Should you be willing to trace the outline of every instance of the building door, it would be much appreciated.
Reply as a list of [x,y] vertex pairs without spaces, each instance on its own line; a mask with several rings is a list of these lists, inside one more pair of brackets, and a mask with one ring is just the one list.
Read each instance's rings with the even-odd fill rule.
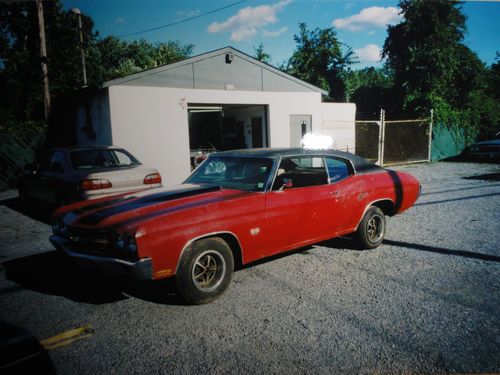
[[252,147],[255,148],[262,148],[263,146],[263,136],[262,121],[262,117],[252,117],[251,121],[252,141]]
[[245,141],[244,132],[244,123],[241,121],[237,121],[235,117],[227,117],[227,116],[222,119],[222,142],[220,150],[224,150],[241,149],[247,148]]
[[290,147],[301,147],[301,141],[304,135],[308,133],[311,133],[312,129],[312,115],[290,115]]

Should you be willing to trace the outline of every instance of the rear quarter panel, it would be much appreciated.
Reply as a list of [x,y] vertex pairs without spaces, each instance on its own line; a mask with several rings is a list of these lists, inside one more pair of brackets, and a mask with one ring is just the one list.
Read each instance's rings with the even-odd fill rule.
[[345,206],[350,219],[346,228],[339,233],[339,235],[349,233],[355,231],[367,209],[378,202],[385,201],[391,201],[393,208],[388,214],[393,215],[403,212],[412,206],[418,198],[420,186],[417,180],[412,176],[406,173],[380,169],[380,171],[356,175],[351,179],[351,183],[345,194]]

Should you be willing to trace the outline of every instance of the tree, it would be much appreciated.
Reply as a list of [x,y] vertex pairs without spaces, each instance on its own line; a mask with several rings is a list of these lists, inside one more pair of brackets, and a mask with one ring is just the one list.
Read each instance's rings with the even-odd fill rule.
[[[43,127],[43,109],[41,75],[38,41],[38,26],[35,3],[31,2],[0,3],[0,131],[16,131],[25,125]],[[143,40],[126,42],[114,37],[99,39],[99,34],[94,29],[94,24],[91,18],[82,13],[83,43],[87,57],[86,67],[89,86],[97,86],[103,81],[146,69],[180,60],[192,54],[193,45],[171,41],[163,43],[152,44]],[[44,2],[44,13],[46,32],[49,82],[52,97],[66,94],[82,87],[82,69],[80,57],[77,16],[70,11],[65,11],[58,0]]]
[[463,44],[466,16],[461,12],[461,3],[444,0],[424,1],[401,0],[399,4],[404,20],[399,24],[388,27],[388,36],[383,47],[383,57],[387,58],[387,63],[394,75],[394,89],[401,102],[395,102],[390,110],[409,116],[426,116],[433,107],[439,120],[445,123],[456,125],[466,129],[470,137],[475,136],[481,126],[485,112],[480,109],[481,102],[486,100],[485,79],[487,69],[475,53]]
[[[0,43],[2,47],[0,51],[0,81],[2,85],[0,96],[0,119],[2,126],[11,123],[40,121],[43,117],[42,84],[38,38],[38,26],[35,2],[20,2],[10,4],[0,3]],[[81,67],[78,46],[77,22],[74,14],[63,11],[59,2],[44,2],[44,15],[46,28],[47,50],[51,94],[56,95],[81,85]],[[91,19],[83,15],[82,20],[86,44],[96,35],[92,33],[93,23]]]
[[391,78],[384,69],[378,69],[374,67],[367,67],[362,69],[356,70],[351,70],[347,71],[344,75],[344,80],[346,88],[346,97],[349,98],[361,87],[371,87],[376,86],[383,87],[387,87],[391,86],[392,82]]
[[294,39],[296,43],[296,48],[288,62],[287,68],[287,72],[298,78],[328,91],[330,97],[337,101],[341,101],[345,100],[345,84],[343,78],[343,74],[347,67],[354,62],[354,52],[350,47],[344,46],[337,39],[336,34],[333,28],[308,30],[305,23],[299,23],[299,35],[294,35]]
[[386,108],[392,101],[392,79],[386,70],[382,69],[377,69],[373,67],[369,67],[362,69],[353,71],[349,71],[345,74],[346,94],[347,101],[356,102],[356,115],[357,119],[362,119],[371,120],[378,117],[381,108]]
[[193,45],[189,44],[184,45],[176,41],[171,41],[160,43],[152,44],[143,39],[136,41],[129,42],[123,41],[113,36],[109,36],[103,39],[96,40],[93,46],[94,59],[99,63],[95,65],[96,70],[94,76],[96,82],[100,82],[134,73],[143,70],[175,62],[183,59],[187,57],[192,53]]
[[268,53],[264,51],[264,48],[263,43],[260,43],[258,47],[253,47],[254,51],[254,58],[265,63],[270,63],[271,59],[271,55]]
[[488,94],[493,98],[500,101],[500,52],[496,52],[496,62],[493,64],[491,66],[488,77],[489,87]]
[[395,84],[401,91],[404,101],[402,109],[408,113],[427,112],[431,105],[431,99],[434,95],[438,95],[446,101],[454,95],[453,90],[457,72],[457,59],[465,30],[465,16],[460,12],[459,4],[443,0],[438,0],[430,2],[403,0],[399,4],[404,16],[403,22],[393,26],[388,26],[388,36],[383,47],[383,57],[387,58],[388,64],[394,72]]

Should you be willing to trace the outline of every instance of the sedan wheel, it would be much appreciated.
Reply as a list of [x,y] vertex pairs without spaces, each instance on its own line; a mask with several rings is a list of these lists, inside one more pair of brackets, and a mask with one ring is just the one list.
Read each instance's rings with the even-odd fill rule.
[[179,294],[185,301],[191,304],[201,304],[213,301],[225,291],[231,282],[234,265],[234,261],[232,251],[224,240],[218,237],[213,237],[194,242],[184,253],[180,261],[178,270],[176,276],[176,281]]
[[369,208],[358,227],[356,234],[356,238],[362,249],[372,249],[378,247],[382,242],[385,236],[386,224],[385,216],[381,209],[376,207]]

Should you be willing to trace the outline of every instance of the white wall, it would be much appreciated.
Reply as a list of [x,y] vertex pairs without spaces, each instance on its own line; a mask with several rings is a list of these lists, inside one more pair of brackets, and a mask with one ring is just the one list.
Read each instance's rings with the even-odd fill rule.
[[290,140],[290,127],[289,123],[291,114],[311,114],[313,132],[322,132],[322,106],[320,93],[294,93],[205,90],[148,87],[112,86],[109,90],[113,144],[124,147],[139,158],[143,163],[158,169],[163,177],[165,184],[181,183],[190,174],[188,115],[187,108],[189,103],[232,104],[257,104],[268,105],[269,142],[271,147],[288,147]]
[[332,137],[334,141],[334,148],[344,151],[355,152],[355,117],[356,107],[354,103],[322,103],[322,129],[321,133]]

